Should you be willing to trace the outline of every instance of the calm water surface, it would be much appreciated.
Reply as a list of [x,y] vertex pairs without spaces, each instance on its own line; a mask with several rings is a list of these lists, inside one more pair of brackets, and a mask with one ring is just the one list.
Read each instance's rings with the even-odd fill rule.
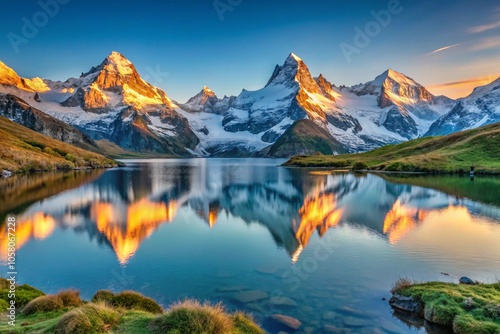
[[[152,297],[165,306],[183,298],[194,298],[216,302],[221,301],[230,309],[240,309],[251,313],[272,334],[284,329],[269,319],[270,315],[277,313],[295,317],[304,323],[297,333],[327,333],[335,327],[343,333],[446,333],[417,322],[410,326],[394,315],[387,301],[392,283],[402,275],[417,280],[456,281],[461,275],[489,283],[500,278],[500,180],[495,178],[419,177],[407,178],[345,173],[331,174],[327,172],[277,167],[282,160],[210,159],[129,161],[126,168],[103,171],[48,174],[12,178],[0,182],[0,215],[3,222],[7,213],[16,213],[18,221],[18,280],[51,293],[67,288],[78,288],[87,300],[99,289],[119,291],[131,289]],[[6,240],[3,226],[0,238],[1,274],[6,275]]]

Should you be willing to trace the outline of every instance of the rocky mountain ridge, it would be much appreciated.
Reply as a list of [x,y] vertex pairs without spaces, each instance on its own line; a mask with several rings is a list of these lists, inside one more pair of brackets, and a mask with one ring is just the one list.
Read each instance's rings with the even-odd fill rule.
[[[313,77],[304,61],[292,52],[282,65],[277,65],[264,88],[254,91],[243,90],[238,96],[220,98],[207,86],[183,104],[176,103],[162,90],[143,80],[132,62],[117,52],[112,52],[100,65],[93,67],[78,78],[71,78],[63,82],[38,78],[28,79],[19,77],[14,70],[0,62],[0,92],[22,99],[24,104],[80,130],[92,141],[108,140],[128,151],[145,152],[183,156],[241,156],[270,155],[270,148],[278,142],[283,143],[285,132],[300,120],[310,120],[315,124],[306,126],[323,139],[332,138],[333,153],[363,151],[428,135],[448,133],[500,121],[498,85],[494,83],[477,89],[470,97],[456,101],[442,96],[434,96],[424,87],[405,75],[390,69],[368,82],[351,87],[337,87],[321,75]],[[293,152],[288,144],[286,151],[291,155],[301,152]]]

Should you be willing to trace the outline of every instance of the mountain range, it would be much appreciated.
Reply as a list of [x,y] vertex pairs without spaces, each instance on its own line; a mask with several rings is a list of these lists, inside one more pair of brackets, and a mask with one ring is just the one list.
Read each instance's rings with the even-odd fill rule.
[[115,146],[127,151],[187,157],[198,156],[226,157],[259,156],[290,156],[300,154],[334,154],[366,151],[382,146],[431,135],[442,135],[473,128],[500,121],[500,79],[478,88],[468,97],[456,100],[432,95],[427,89],[404,74],[390,69],[368,82],[350,87],[334,85],[322,75],[313,77],[304,61],[292,53],[281,66],[277,64],[264,88],[254,91],[243,90],[238,96],[220,98],[207,86],[183,104],[170,98],[165,92],[142,79],[132,62],[117,52],[112,52],[103,62],[76,78],[70,78],[64,82],[38,78],[22,78],[12,69],[0,61],[0,115],[50,137],[93,151],[102,151],[106,147]]

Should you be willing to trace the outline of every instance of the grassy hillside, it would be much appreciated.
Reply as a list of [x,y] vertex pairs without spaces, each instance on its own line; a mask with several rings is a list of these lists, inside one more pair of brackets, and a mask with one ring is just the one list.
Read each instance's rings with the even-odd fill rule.
[[352,166],[356,163],[365,163],[368,169],[375,170],[411,172],[452,173],[469,171],[471,165],[475,165],[477,173],[490,174],[500,174],[500,122],[491,125],[446,136],[421,138],[396,145],[389,145],[366,153],[331,156],[300,156],[291,158],[285,165],[289,166],[312,167],[347,167]]
[[46,171],[51,170],[65,170],[77,168],[93,168],[110,167],[118,164],[116,161],[107,158],[99,154],[81,149],[69,144],[64,143],[43,135],[13,122],[3,117],[0,117],[0,170],[3,169],[15,172]]
[[299,152],[299,154],[313,154],[317,153],[326,154],[331,154],[335,152],[345,153],[344,147],[338,141],[333,138],[329,132],[322,128],[312,121],[307,119],[297,121],[285,131],[285,132],[269,149],[268,155],[274,157],[288,157]]

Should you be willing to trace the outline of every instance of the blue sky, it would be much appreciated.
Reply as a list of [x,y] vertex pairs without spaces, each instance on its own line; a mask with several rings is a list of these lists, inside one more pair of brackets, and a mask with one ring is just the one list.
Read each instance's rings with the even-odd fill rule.
[[[294,52],[304,60],[314,76],[323,73],[332,83],[350,85],[371,80],[388,68],[402,72],[430,88],[432,92],[458,96],[466,94],[475,86],[500,77],[500,2],[491,0],[456,1],[376,0],[368,1],[226,0],[141,1],[11,0],[4,3],[0,18],[0,59],[24,77],[39,76],[57,80],[78,76],[101,62],[112,51],[119,51],[134,63],[141,74],[154,84],[164,89],[171,98],[183,102],[207,85],[219,95],[237,95],[242,89],[255,90],[265,85],[275,65],[282,63],[290,52]],[[59,8],[55,15],[44,17],[42,3],[49,3],[59,1]],[[356,45],[355,38],[359,30],[366,32],[367,27],[372,37]],[[37,33],[22,31],[26,21],[38,24]],[[374,13],[389,12],[383,24],[375,23]],[[346,45],[357,48],[346,57]]]

